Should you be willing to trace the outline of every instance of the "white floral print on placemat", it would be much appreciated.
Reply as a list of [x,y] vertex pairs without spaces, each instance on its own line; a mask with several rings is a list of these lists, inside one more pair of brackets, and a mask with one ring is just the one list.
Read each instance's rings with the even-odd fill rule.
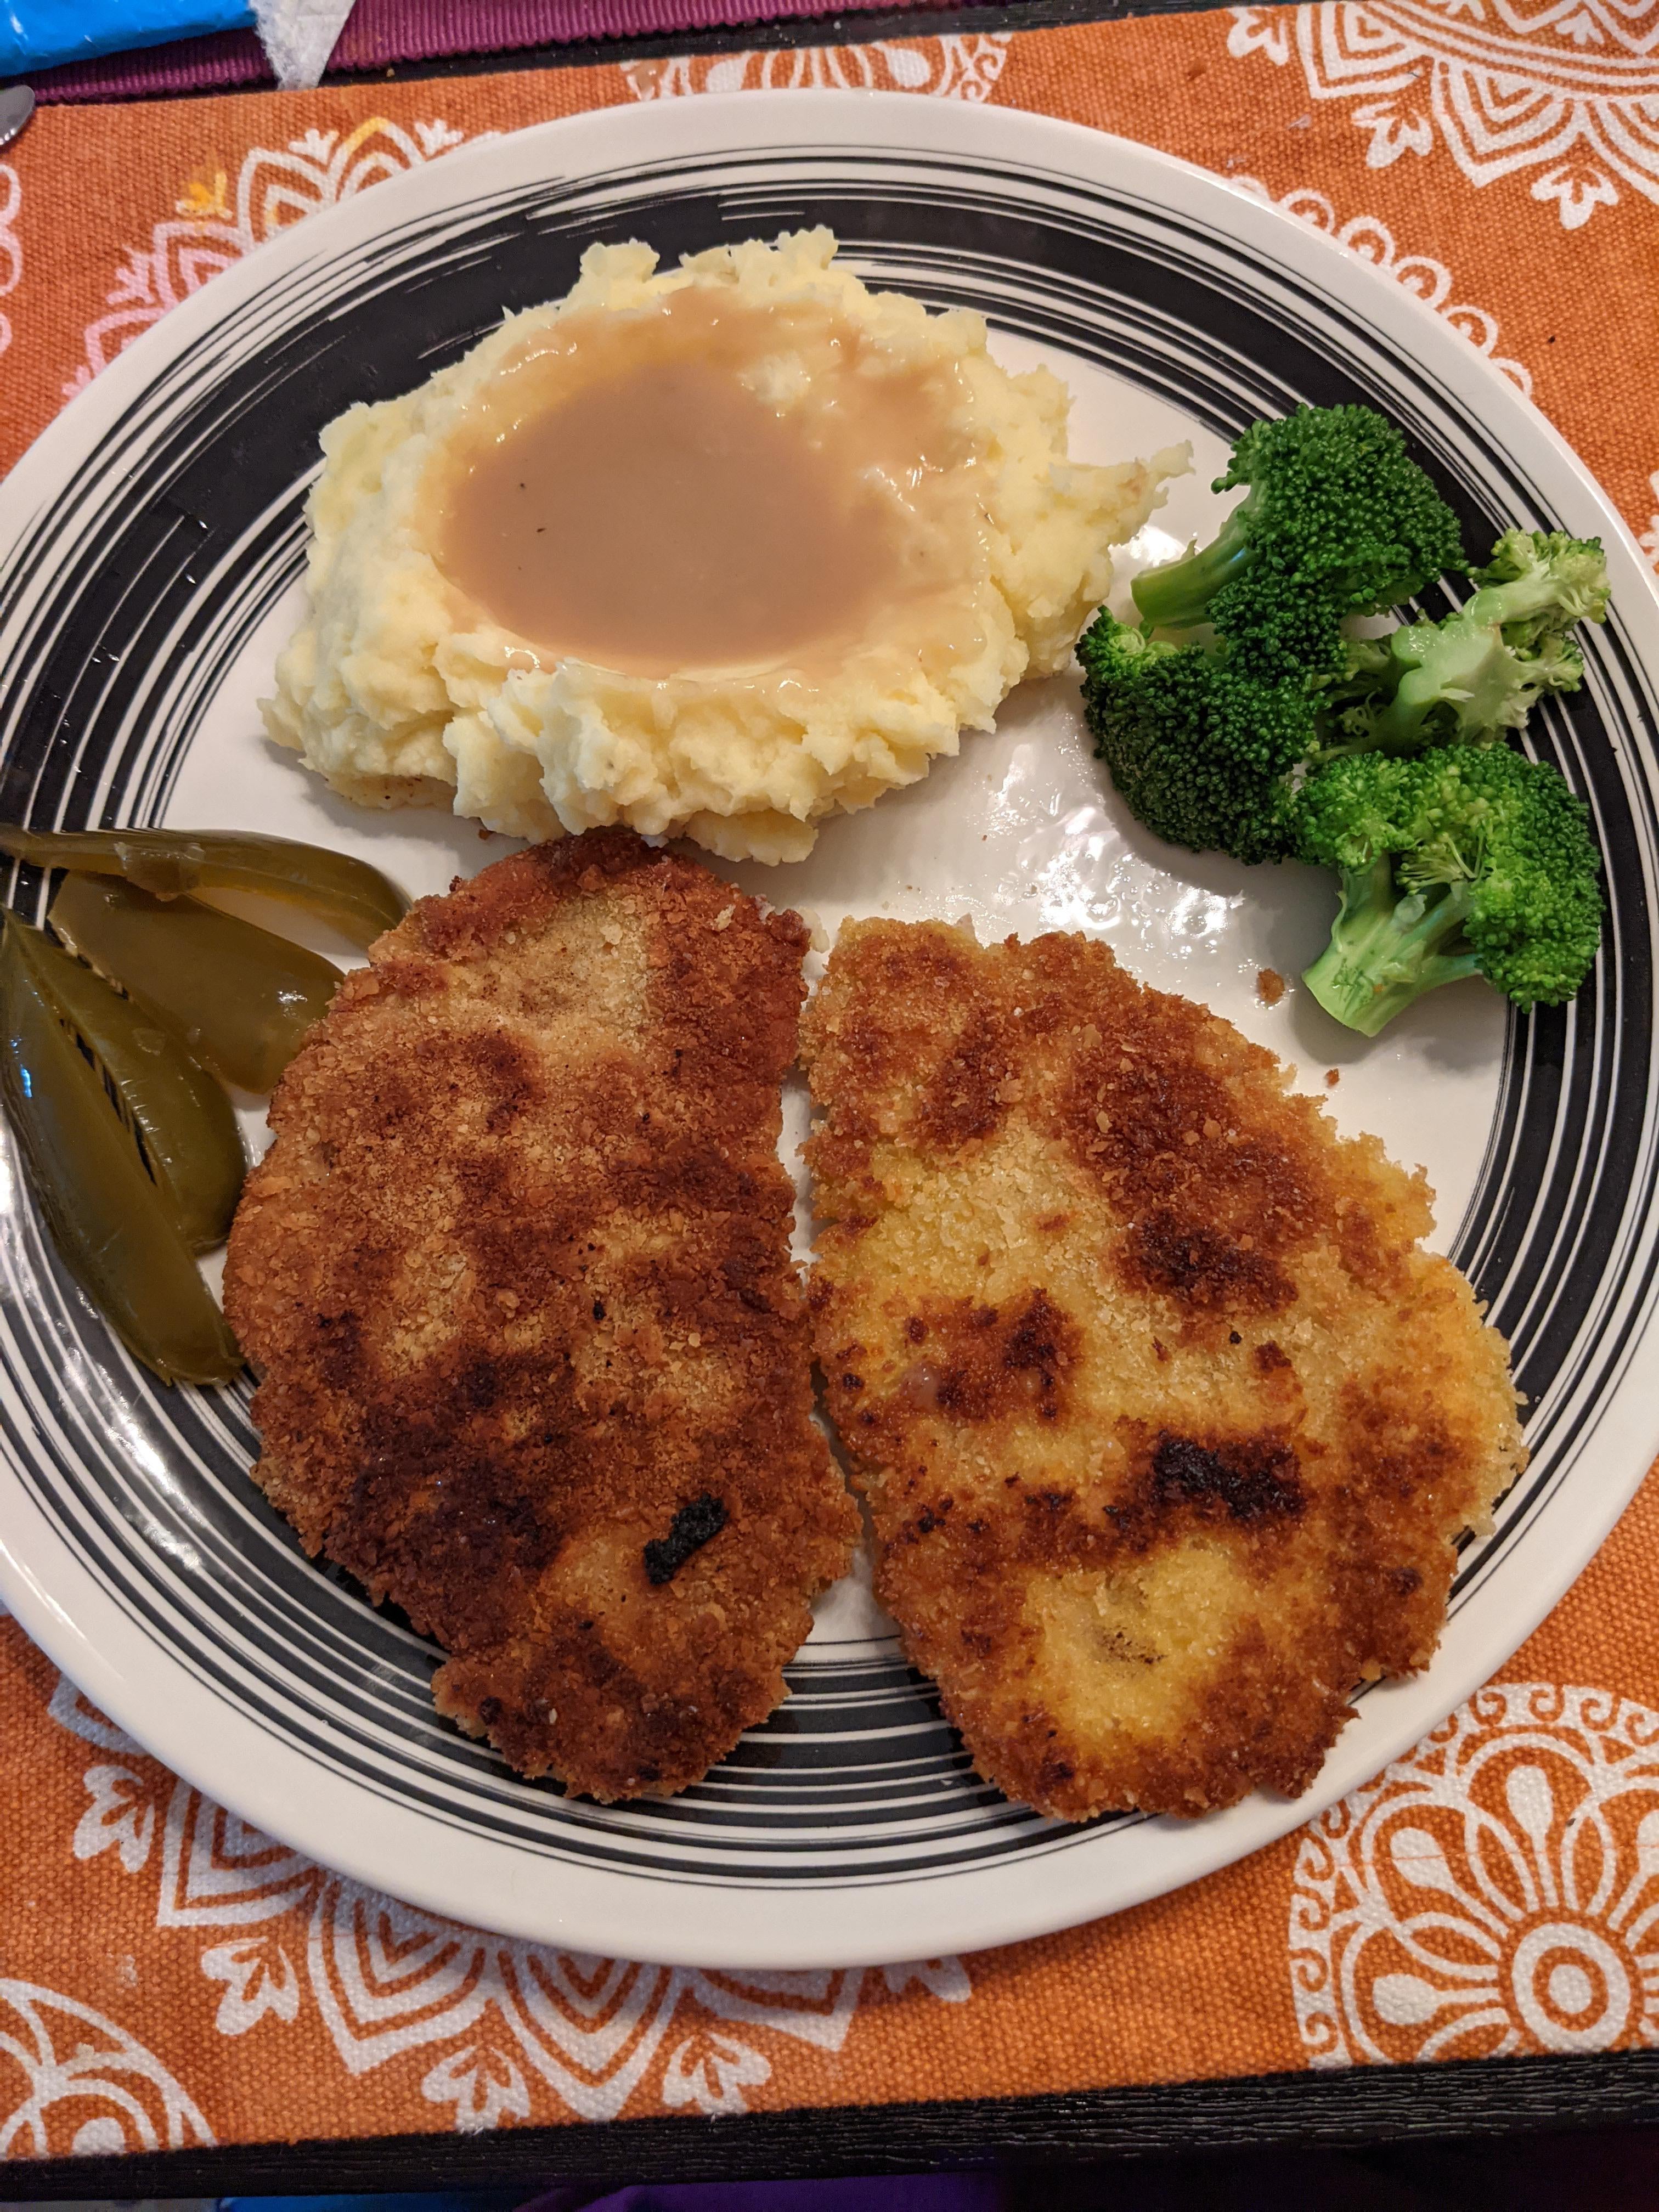
[[1528,398],[1531,393],[1531,374],[1520,362],[1497,354],[1499,327],[1497,319],[1484,309],[1454,299],[1454,278],[1445,264],[1427,256],[1401,252],[1389,227],[1375,216],[1361,215],[1340,224],[1332,201],[1312,187],[1297,187],[1275,199],[1261,180],[1246,175],[1231,175],[1227,181],[1281,208],[1386,273],[1429,306],[1469,341]]
[[1309,1824],[1297,1854],[1290,1914],[1290,1972],[1298,2027],[1309,2063],[1316,2068],[1543,2052],[1584,2052],[1659,2041],[1659,1713],[1601,1689],[1520,1682],[1487,1686],[1382,1777]]
[[[373,116],[348,132],[311,130],[283,149],[250,148],[233,181],[225,171],[198,179],[176,201],[174,218],[155,224],[146,245],[127,246],[105,301],[108,311],[88,325],[83,335],[84,356],[63,386],[70,397],[169,308],[264,240],[305,216],[439,156],[463,143],[466,135],[440,118],[414,123],[410,128]],[[481,132],[470,143],[496,135]]]
[[121,2026],[70,1996],[17,1979],[0,1978],[0,2158],[125,2154],[211,2145],[215,2139],[203,2115],[167,2068]]
[[752,52],[718,57],[687,57],[623,64],[623,74],[636,100],[648,100],[698,94],[761,89],[875,89],[908,91],[937,97],[984,102],[1003,72],[1011,40],[1008,33],[949,34],[908,41]]
[[1233,6],[1228,51],[1237,59],[1259,55],[1280,66],[1298,62],[1312,100],[1351,102],[1353,124],[1368,136],[1367,164],[1383,168],[1407,154],[1426,158],[1443,143],[1472,185],[1481,188],[1510,175],[1529,177],[1531,198],[1554,207],[1566,229],[1581,228],[1600,208],[1619,205],[1624,186],[1659,201],[1659,0],[1551,0],[1531,9],[1515,0],[1321,0],[1312,6]]
[[1659,570],[1659,470],[1655,470],[1648,477],[1649,487],[1656,503],[1656,510],[1649,515],[1647,527],[1638,534],[1638,543],[1656,570]]
[[155,1882],[155,1926],[199,1938],[204,2002],[221,2035],[277,2034],[314,2008],[343,2068],[358,2076],[412,2051],[422,2054],[422,2094],[468,2133],[536,2117],[538,2093],[547,2092],[580,2118],[612,2118],[653,2078],[662,2106],[723,2116],[747,2110],[746,2091],[770,2080],[775,2058],[792,2043],[834,2053],[845,2045],[861,1997],[878,1984],[896,1993],[915,1984],[943,2003],[964,2003],[972,1993],[966,1971],[956,1958],[850,1971],[741,1972],[672,1968],[580,1954],[490,1936],[415,1909],[324,1869],[241,1822],[183,1782],[162,1775],[61,1677],[49,1707],[54,1719],[101,1754],[82,1775],[88,1802],[71,1839],[77,1861],[112,1855],[127,1874]]
[[[15,291],[21,277],[23,264],[21,245],[15,225],[20,210],[21,196],[21,183],[15,167],[0,161],[0,298]],[[0,309],[0,354],[5,353],[11,343],[13,330],[9,316]]]

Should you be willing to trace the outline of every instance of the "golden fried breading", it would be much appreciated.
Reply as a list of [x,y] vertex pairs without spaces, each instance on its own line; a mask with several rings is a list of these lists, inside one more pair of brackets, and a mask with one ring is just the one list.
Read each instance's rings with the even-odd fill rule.
[[1483,1516],[1522,1462],[1505,1347],[1451,1263],[1417,1249],[1431,1220],[1428,1188],[1388,1161],[1376,1139],[1342,1139],[1272,1056],[1199,1005],[1136,985],[1103,945],[1062,934],[983,950],[949,927],[870,921],[845,926],[804,1028],[819,1130],[809,1148],[823,1229],[810,1296],[831,1410],[872,1512],[880,1549],[876,1585],[984,1775],[1011,1796],[1073,1820],[1115,1807],[1191,1814],[1234,1802],[1256,1786],[1303,1791],[1346,1720],[1356,1682],[1422,1666],[1438,1639],[1458,1533]]
[[252,1407],[264,1443],[255,1477],[301,1534],[453,1654],[434,1681],[439,1709],[493,1741],[514,1767],[606,1800],[680,1790],[700,1777],[785,1695],[781,1669],[810,1629],[809,1599],[846,1566],[857,1516],[812,1421],[808,1321],[789,1255],[793,1189],[777,1157],[781,1079],[793,1056],[806,931],[688,862],[605,830],[516,854],[415,908],[347,980],[283,1079],[270,1110],[276,1144],[250,1178],[232,1233],[225,1281],[227,1311],[263,1380]]

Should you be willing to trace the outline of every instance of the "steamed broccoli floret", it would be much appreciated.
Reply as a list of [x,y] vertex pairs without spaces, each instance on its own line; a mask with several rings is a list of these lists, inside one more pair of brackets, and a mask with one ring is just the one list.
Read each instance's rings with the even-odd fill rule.
[[1369,752],[1335,761],[1310,775],[1288,808],[1298,857],[1339,870],[1342,898],[1329,945],[1304,978],[1319,1001],[1338,1021],[1370,1036],[1427,990],[1478,972],[1520,1005],[1564,1003],[1576,993],[1595,958],[1601,914],[1598,857],[1585,808],[1553,767],[1528,760],[1505,745],[1453,744],[1403,757]]
[[[1283,815],[1295,773],[1329,738],[1346,742],[1349,732],[1330,721],[1325,695],[1358,682],[1360,670],[1341,628],[1345,616],[1387,605],[1462,559],[1455,520],[1407,453],[1398,430],[1369,409],[1304,409],[1286,419],[1256,422],[1241,435],[1218,490],[1245,483],[1251,488],[1210,548],[1136,579],[1133,595],[1148,625],[1206,631],[1191,643],[1170,643],[1101,614],[1078,646],[1085,674],[1085,717],[1120,792],[1135,816],[1159,836],[1196,850],[1219,849],[1245,862],[1282,857],[1288,848]],[[1367,689],[1382,678],[1381,666],[1365,677]]]
[[1326,750],[1413,750],[1428,743],[1484,740],[1522,726],[1531,707],[1543,692],[1575,690],[1583,680],[1583,654],[1571,631],[1577,622],[1604,620],[1609,587],[1600,541],[1514,530],[1499,540],[1489,566],[1474,575],[1479,588],[1462,610],[1441,622],[1406,624],[1379,641],[1347,641],[1345,672],[1329,692],[1328,715],[1342,738]]
[[1285,418],[1256,422],[1242,433],[1216,490],[1250,487],[1212,544],[1138,576],[1132,589],[1141,615],[1156,626],[1182,629],[1209,622],[1227,638],[1249,672],[1274,678],[1336,674],[1342,665],[1338,626],[1346,614],[1377,612],[1418,591],[1431,578],[1464,567],[1457,522],[1423,471],[1407,455],[1400,430],[1367,407],[1304,408]]
[[1488,742],[1523,726],[1529,708],[1545,690],[1571,690],[1582,680],[1583,658],[1571,629],[1577,621],[1604,619],[1608,589],[1599,543],[1514,530],[1501,538],[1467,606],[1439,623],[1413,623],[1376,640],[1347,636],[1331,621],[1328,656],[1336,670],[1273,679],[1247,666],[1230,638],[1212,629],[1190,645],[1159,641],[1102,614],[1078,647],[1085,672],[1085,717],[1126,804],[1157,834],[1194,849],[1218,848],[1248,862],[1282,857],[1289,848],[1285,806],[1300,775],[1345,757],[1373,750],[1403,752],[1436,744]]
[[1103,611],[1079,641],[1085,720],[1119,792],[1133,814],[1155,834],[1194,850],[1218,849],[1247,862],[1284,857],[1288,848],[1284,815],[1291,773],[1315,740],[1313,714],[1306,688],[1296,682],[1267,683],[1241,672],[1222,653],[1196,645],[1177,646],[1152,639]]

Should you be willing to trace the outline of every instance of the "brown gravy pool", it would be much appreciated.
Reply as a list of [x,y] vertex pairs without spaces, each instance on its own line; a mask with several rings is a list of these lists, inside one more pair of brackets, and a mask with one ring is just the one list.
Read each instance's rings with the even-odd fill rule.
[[[453,583],[507,629],[532,643],[632,673],[660,676],[687,669],[776,665],[857,635],[876,611],[944,583],[927,533],[908,528],[908,498],[921,482],[956,459],[939,372],[873,374],[861,367],[860,339],[815,306],[739,309],[708,288],[690,287],[645,312],[568,315],[534,352],[503,374],[498,392],[453,464],[438,532],[439,563]],[[811,405],[778,407],[742,380],[778,356],[799,356],[812,375]]]

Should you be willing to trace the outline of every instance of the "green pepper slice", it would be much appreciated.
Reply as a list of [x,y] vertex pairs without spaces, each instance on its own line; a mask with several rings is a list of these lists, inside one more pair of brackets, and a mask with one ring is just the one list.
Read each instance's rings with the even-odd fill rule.
[[118,878],[66,875],[48,913],[52,927],[70,949],[174,1031],[191,1056],[226,1081],[258,1093],[271,1091],[307,1030],[325,1009],[340,979],[340,971],[319,956],[283,938],[183,896],[163,902]]
[[246,1173],[246,1158],[232,1104],[219,1085],[190,1058],[172,1032],[40,932],[13,918],[7,923],[15,956],[91,1056],[147,1170],[161,1190],[191,1249],[201,1252],[219,1244],[227,1236]]
[[86,831],[40,832],[0,824],[0,851],[43,868],[118,877],[162,901],[216,889],[244,891],[299,906],[331,924],[362,948],[399,922],[410,902],[383,874],[362,860],[327,848],[258,833],[133,828]]
[[94,1067],[81,1050],[20,950],[21,932],[9,921],[0,934],[0,1089],[17,1137],[25,1170],[52,1237],[67,1267],[131,1352],[165,1382],[220,1382],[233,1377],[241,1364],[239,1350],[156,1184],[149,1179]]

